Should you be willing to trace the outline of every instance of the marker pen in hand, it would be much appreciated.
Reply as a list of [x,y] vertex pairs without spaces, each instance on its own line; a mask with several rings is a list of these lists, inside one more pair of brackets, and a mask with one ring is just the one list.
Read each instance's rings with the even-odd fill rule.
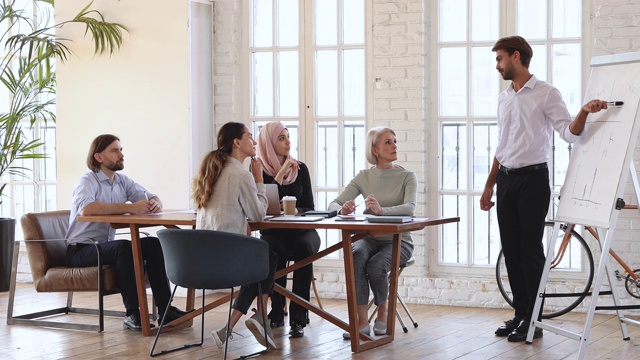
[[625,103],[622,101],[607,101],[607,105],[620,106],[621,106]]
[[149,198],[147,193],[145,190],[144,195],[147,201],[149,201]]

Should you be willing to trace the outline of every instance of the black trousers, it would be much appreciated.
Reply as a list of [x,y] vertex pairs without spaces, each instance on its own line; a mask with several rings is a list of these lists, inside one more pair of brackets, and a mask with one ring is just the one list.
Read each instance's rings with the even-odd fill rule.
[[[246,315],[254,299],[259,296],[260,291],[264,294],[273,294],[274,279],[277,262],[277,256],[271,249],[269,252],[269,272],[267,277],[263,281],[241,286],[241,287],[235,300],[232,307]],[[262,301],[258,298],[258,302]],[[258,309],[260,309],[260,305],[258,305]]]
[[548,210],[550,198],[549,177],[548,168],[512,175],[508,175],[499,171],[497,178],[497,213],[502,247],[510,285],[512,291],[515,311],[515,316],[528,320],[532,318],[533,309],[541,276],[544,269],[545,257],[543,243],[545,220]]
[[[128,315],[139,310],[139,306],[136,283],[131,241],[125,240],[116,240],[105,242],[100,244],[103,265],[115,265],[118,286]],[[169,302],[170,296],[170,288],[165,268],[163,252],[159,240],[155,237],[140,238],[142,253],[146,271],[152,291],[160,314],[164,311]],[[97,266],[97,250],[92,244],[76,244],[67,247],[66,262],[68,267],[78,267]]]
[[[278,271],[286,267],[287,260],[299,261],[318,252],[321,240],[318,234],[315,230],[295,230],[283,229],[261,234],[261,238],[268,242],[270,247],[277,255],[278,262],[277,267]],[[293,272],[293,283],[292,292],[297,295],[308,301],[310,300],[310,289],[313,278],[313,264],[310,264]],[[291,302],[289,309],[290,314],[289,319],[290,325],[297,323],[302,326],[306,326],[308,311],[294,302]],[[273,320],[279,320],[284,318],[284,296],[275,292],[271,295],[272,307],[270,318]],[[277,284],[286,287],[287,281],[286,275],[275,280]]]

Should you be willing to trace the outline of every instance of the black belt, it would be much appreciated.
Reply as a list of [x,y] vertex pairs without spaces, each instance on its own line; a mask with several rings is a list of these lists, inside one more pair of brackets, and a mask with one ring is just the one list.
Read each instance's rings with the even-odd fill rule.
[[516,175],[525,173],[537,170],[546,169],[548,168],[547,163],[539,163],[541,164],[537,164],[513,169],[502,166],[504,165],[499,165],[499,171],[500,171],[508,175]]

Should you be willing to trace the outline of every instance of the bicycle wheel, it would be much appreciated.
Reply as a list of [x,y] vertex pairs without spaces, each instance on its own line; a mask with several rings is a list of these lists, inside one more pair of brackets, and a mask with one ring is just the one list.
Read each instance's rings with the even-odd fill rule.
[[[637,281],[633,279],[630,275],[627,275],[625,282],[625,287],[627,291],[632,297],[640,299],[640,277]],[[635,275],[640,276],[640,269],[635,269],[634,271]]]
[[[576,231],[570,230],[571,239],[564,255],[559,263],[549,271],[548,279],[545,291],[547,295],[574,293],[585,293],[589,291],[593,280],[594,268],[593,256],[584,239]],[[563,315],[577,307],[585,299],[585,295],[566,297],[545,297],[542,318],[547,319]],[[513,301],[502,250],[501,249],[496,264],[496,279],[500,292],[509,305],[513,307]],[[557,254],[565,233],[566,228],[562,225],[557,238],[555,255]],[[553,233],[553,222],[546,222],[545,236],[549,238]]]

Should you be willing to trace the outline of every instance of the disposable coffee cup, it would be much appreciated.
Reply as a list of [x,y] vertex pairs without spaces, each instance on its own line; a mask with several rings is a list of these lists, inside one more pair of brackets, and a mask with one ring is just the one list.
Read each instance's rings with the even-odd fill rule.
[[282,199],[283,205],[284,215],[289,216],[291,216],[296,215],[297,211],[296,206],[296,202],[297,200],[295,196],[284,196]]

